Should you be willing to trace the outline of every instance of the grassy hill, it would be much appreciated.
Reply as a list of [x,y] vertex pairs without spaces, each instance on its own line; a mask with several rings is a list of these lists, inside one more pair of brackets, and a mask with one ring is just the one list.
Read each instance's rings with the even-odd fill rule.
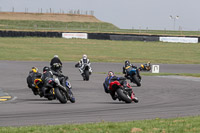
[[40,21],[51,21],[68,22],[103,22],[99,20],[94,16],[90,15],[73,14],[56,13],[31,13],[15,12],[0,12],[0,20],[23,20]]
[[73,30],[77,31],[78,30],[83,31],[87,30],[92,31],[96,30],[97,31],[101,29],[108,30],[115,29],[119,29],[119,28],[112,24],[104,22],[99,20],[94,16],[90,15],[72,14],[51,13],[28,13],[4,12],[0,12],[0,29],[5,30],[45,30],[68,31]]
[[31,31],[50,31],[71,32],[100,32],[113,33],[130,34],[151,35],[162,35],[183,36],[200,36],[200,31],[180,31],[164,30],[160,30],[138,29],[121,29],[114,25],[110,23],[104,22],[91,15],[74,14],[54,13],[32,13],[12,12],[0,12],[0,30],[15,30],[24,31],[22,30]]

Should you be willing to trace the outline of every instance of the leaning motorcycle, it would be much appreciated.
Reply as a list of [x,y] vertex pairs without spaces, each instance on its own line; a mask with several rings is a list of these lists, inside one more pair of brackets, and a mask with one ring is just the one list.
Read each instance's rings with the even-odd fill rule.
[[134,68],[132,68],[128,73],[128,77],[126,78],[130,79],[131,82],[136,84],[137,86],[141,86],[141,77],[139,73],[139,69],[136,67]]
[[152,63],[148,62],[145,64],[141,64],[140,68],[138,68],[142,71],[150,71],[151,69],[151,64]]
[[73,103],[75,103],[75,99],[71,90],[72,88],[70,82],[68,81],[64,78],[63,79],[63,83],[60,83],[60,81],[58,77],[57,76],[53,76],[55,77],[49,80],[47,85],[45,87],[47,88],[48,96],[47,95],[48,100],[52,100],[57,99],[61,102],[59,103],[67,103],[67,99],[68,100]]
[[135,97],[135,95],[129,83],[127,82],[126,81],[126,85],[121,85],[119,81],[113,81],[115,82],[111,82],[109,85],[109,90],[112,91],[116,92],[117,94],[117,98],[120,100],[124,101],[126,103],[131,103],[133,101],[136,103],[140,102],[139,101],[137,97]]

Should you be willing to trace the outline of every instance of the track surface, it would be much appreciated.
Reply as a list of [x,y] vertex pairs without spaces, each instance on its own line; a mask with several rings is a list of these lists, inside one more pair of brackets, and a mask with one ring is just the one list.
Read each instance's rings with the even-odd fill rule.
[[[32,66],[36,66],[41,71],[44,66],[49,65],[49,62],[32,62],[10,61],[0,61],[0,86],[1,90],[8,93],[13,96],[13,99],[5,102],[0,102],[0,126],[14,126],[37,125],[55,124],[76,123],[96,122],[107,121],[123,121],[147,119],[176,117],[198,115],[200,114],[200,87],[199,89],[200,78],[192,78],[172,76],[142,76],[142,87],[137,87],[132,84],[134,92],[139,99],[139,103],[126,104],[122,102],[112,100],[109,94],[104,93],[102,84],[105,78],[106,74],[100,74],[100,72],[105,72],[112,70],[115,72],[121,72],[123,64],[117,63],[93,63],[92,65],[94,73],[93,73],[89,82],[83,81],[78,70],[74,66],[75,62],[67,62],[63,63],[63,73],[69,76],[73,88],[73,92],[76,98],[76,103],[73,104],[69,102],[66,104],[60,104],[58,100],[50,101],[33,95],[31,90],[27,88],[26,78]],[[160,64],[160,72],[179,73],[200,73],[200,65],[170,65]]]

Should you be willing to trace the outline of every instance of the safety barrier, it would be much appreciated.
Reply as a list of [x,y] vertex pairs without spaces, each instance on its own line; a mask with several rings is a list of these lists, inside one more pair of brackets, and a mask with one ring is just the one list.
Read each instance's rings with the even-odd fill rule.
[[36,32],[32,31],[34,32],[28,31],[0,31],[0,37],[28,37],[26,36],[33,37],[62,37],[62,33],[60,32]]
[[[88,39],[92,39],[109,40],[116,40],[139,41],[162,41],[164,37],[165,41],[167,37],[167,39],[171,36],[164,36],[150,35],[146,35],[128,34],[122,34],[104,33],[86,33]],[[0,37],[35,37],[57,37],[61,38],[62,37],[62,33],[68,33],[66,32],[48,32],[30,31],[8,31],[0,30]],[[196,40],[194,41],[200,43],[200,37],[196,36],[191,37],[191,36],[189,37],[180,37],[176,37],[177,42],[179,42],[181,38],[181,41]],[[171,40],[173,39],[174,42],[174,38],[170,39]],[[187,42],[185,43],[189,43],[191,42]],[[78,33],[77,31],[76,33]]]
[[137,41],[159,41],[159,37],[157,36],[151,36],[137,35],[110,35],[110,40],[122,40]]

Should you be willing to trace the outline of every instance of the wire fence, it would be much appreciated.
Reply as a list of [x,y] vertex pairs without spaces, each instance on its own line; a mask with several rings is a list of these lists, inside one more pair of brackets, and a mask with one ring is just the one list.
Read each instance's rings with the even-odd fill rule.
[[[83,10],[77,9],[78,10],[69,9],[71,10],[62,9],[56,10],[52,8],[47,9],[39,8],[35,11],[30,11],[29,8],[25,8],[24,11],[26,13],[50,13],[55,14],[53,13],[64,14],[71,14],[90,15],[94,16],[94,11],[92,10]],[[2,9],[0,6],[0,12],[19,12],[14,10],[16,9],[14,7],[9,11],[2,11]]]

